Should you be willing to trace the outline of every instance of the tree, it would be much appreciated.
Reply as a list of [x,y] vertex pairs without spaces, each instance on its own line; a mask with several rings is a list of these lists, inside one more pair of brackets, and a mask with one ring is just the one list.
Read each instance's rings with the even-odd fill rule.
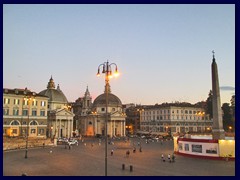
[[206,109],[205,109],[207,114],[209,114],[209,116],[212,120],[213,116],[213,106],[212,108],[213,104],[213,100],[212,102],[213,96],[212,90],[211,89],[208,95],[208,97],[206,101]]
[[229,103],[223,103],[222,107],[223,115],[223,127],[225,131],[228,131],[230,126],[233,127],[233,120],[231,112],[231,107],[230,109]]

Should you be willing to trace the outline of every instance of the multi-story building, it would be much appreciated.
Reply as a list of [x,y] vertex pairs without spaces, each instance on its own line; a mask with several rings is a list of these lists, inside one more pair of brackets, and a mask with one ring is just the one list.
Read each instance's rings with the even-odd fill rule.
[[142,106],[136,105],[132,103],[130,104],[128,104],[124,105],[124,111],[126,115],[126,135],[131,134],[136,134],[140,129],[140,113],[143,108]]
[[162,134],[166,133],[171,134],[177,133],[198,132],[210,132],[211,130],[213,121],[209,117],[209,115],[205,113],[204,109],[201,107],[197,107],[188,103],[170,104],[166,103],[164,104],[144,107],[144,111],[140,111],[140,121],[141,131],[148,132],[154,134]]
[[47,96],[41,95],[31,91],[26,88],[24,89],[10,89],[4,88],[3,91],[3,136],[26,136],[28,131],[29,137],[46,137],[47,125],[47,118],[48,98]]

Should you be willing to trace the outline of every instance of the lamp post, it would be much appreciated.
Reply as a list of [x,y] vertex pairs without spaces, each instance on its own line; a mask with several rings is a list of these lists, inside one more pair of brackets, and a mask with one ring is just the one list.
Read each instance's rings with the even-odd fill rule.
[[107,148],[108,138],[108,134],[107,129],[108,131],[108,124],[107,126],[108,120],[108,95],[110,90],[109,87],[109,80],[112,76],[112,72],[111,67],[113,65],[115,65],[115,71],[114,75],[117,76],[118,76],[118,72],[117,65],[114,63],[109,64],[109,62],[108,61],[99,65],[98,68],[97,76],[100,76],[100,69],[102,66],[102,73],[105,74],[105,87],[106,103],[106,110],[105,127],[105,176],[107,176]]
[[23,99],[26,100],[28,105],[28,120],[27,124],[26,137],[26,142],[25,155],[25,159],[29,158],[28,157],[28,143],[29,129],[29,119],[30,107],[30,103],[32,99],[32,97],[30,96],[28,96]]
[[232,126],[229,126],[229,132],[231,132],[232,128]]
[[51,142],[52,140],[52,136],[53,130],[53,126],[51,126],[50,134]]

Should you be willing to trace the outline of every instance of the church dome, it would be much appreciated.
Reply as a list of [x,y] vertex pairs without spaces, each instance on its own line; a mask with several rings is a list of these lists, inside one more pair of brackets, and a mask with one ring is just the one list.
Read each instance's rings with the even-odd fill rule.
[[105,90],[103,94],[99,95],[94,101],[93,103],[93,107],[101,106],[105,106],[106,104],[106,93],[108,93],[108,104],[109,106],[113,106],[117,107],[122,106],[122,103],[120,99],[115,95],[111,93],[111,89],[109,84],[108,82],[105,86]]
[[[122,106],[122,103],[120,99],[115,95],[111,93],[109,93],[108,96],[108,105],[111,106]],[[94,107],[101,106],[105,106],[106,104],[106,94],[104,93],[100,95],[94,100],[93,105]]]
[[63,92],[60,89],[59,84],[56,90],[55,88],[55,84],[52,78],[53,77],[51,77],[48,83],[47,89],[44,90],[39,93],[40,95],[44,95],[49,97],[49,101],[52,102],[68,103],[67,99]]

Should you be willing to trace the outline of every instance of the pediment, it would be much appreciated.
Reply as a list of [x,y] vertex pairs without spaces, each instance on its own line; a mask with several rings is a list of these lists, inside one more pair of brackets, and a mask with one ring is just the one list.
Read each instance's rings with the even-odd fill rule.
[[65,109],[60,109],[55,111],[56,116],[67,116],[71,117],[72,116],[73,118],[74,115],[75,114],[70,111]]

